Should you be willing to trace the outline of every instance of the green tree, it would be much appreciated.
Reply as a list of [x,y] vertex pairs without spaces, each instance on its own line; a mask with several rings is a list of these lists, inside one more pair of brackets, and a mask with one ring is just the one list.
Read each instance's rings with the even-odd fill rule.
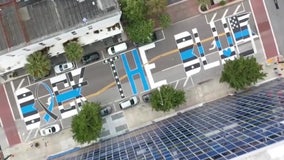
[[262,65],[258,64],[255,57],[249,57],[247,58],[241,57],[233,61],[230,60],[225,62],[224,66],[220,80],[220,82],[227,82],[230,86],[231,87],[237,90],[245,89],[245,88],[254,84],[259,80],[263,79],[266,75],[267,74],[262,72]]
[[47,55],[48,54],[44,54],[40,51],[38,51],[34,53],[29,55],[27,58],[27,64],[25,64],[25,66],[26,72],[35,78],[42,78],[46,76],[50,73],[51,67],[51,62]]
[[151,97],[150,100],[152,108],[157,111],[163,111],[165,112],[175,108],[182,104],[186,102],[185,93],[183,90],[177,90],[172,87],[173,86],[168,85],[164,85],[159,88],[161,89],[156,89],[151,93]]
[[146,0],[147,14],[152,17],[154,17],[162,15],[166,10],[167,4],[168,4],[167,0]]
[[79,43],[75,41],[71,41],[67,43],[64,47],[66,58],[70,61],[78,61],[82,58],[83,54],[83,49]]
[[137,22],[145,19],[146,8],[144,2],[144,0],[120,0],[121,6],[121,8],[123,12],[123,16],[129,24],[130,23]]
[[79,114],[73,117],[71,127],[73,135],[73,139],[82,144],[86,142],[90,143],[92,140],[96,140],[100,136],[102,127],[102,119],[100,115],[100,108],[101,110],[100,104],[91,102],[87,102],[82,106],[82,110],[79,113]]
[[144,44],[147,43],[152,42],[153,34],[154,24],[152,20],[151,19],[149,20],[142,20],[138,22],[131,24],[127,26],[126,30],[130,39],[136,43],[140,44]]
[[166,28],[171,24],[171,20],[169,15],[167,14],[163,14],[159,17],[160,25],[162,28]]

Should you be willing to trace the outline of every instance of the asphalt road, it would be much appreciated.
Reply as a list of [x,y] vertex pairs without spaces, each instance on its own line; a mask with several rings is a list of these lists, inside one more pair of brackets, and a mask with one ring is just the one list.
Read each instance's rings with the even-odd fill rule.
[[283,19],[284,11],[284,1],[282,0],[277,0],[279,8],[280,9],[277,9],[275,4],[273,0],[264,0],[269,16],[272,27],[276,39],[277,45],[278,43],[278,48],[281,55],[284,56],[284,38],[283,33],[284,23]]
[[[155,82],[162,80],[167,80],[167,83],[181,89],[188,89],[193,86],[213,78],[220,75],[222,66],[215,67],[206,71],[202,69],[200,73],[187,78],[184,70],[179,52],[174,37],[177,34],[186,31],[192,34],[192,29],[197,28],[202,45],[203,44],[206,57],[209,63],[220,60],[219,54],[212,44],[214,39],[212,36],[213,34],[207,20],[213,18],[215,12],[214,12],[207,16],[202,15],[176,23],[163,31],[166,38],[155,43],[156,47],[145,52],[149,63],[155,63],[156,68],[151,70]],[[117,105],[121,98],[117,88],[114,82],[115,82],[110,65],[102,62],[109,57],[106,53],[104,49],[89,46],[88,52],[97,51],[101,54],[102,59],[94,63],[85,66],[84,78],[83,79],[88,82],[88,85],[82,87],[82,95],[86,97],[89,101],[99,102],[103,105],[113,105],[115,111],[121,111]],[[126,97],[129,97],[133,95],[131,86],[128,79],[125,75],[126,73],[120,56],[119,59],[115,61],[116,70],[120,78],[123,90]],[[38,84],[30,84],[28,80],[24,77],[7,84],[5,85],[9,88],[16,88],[21,84],[20,88],[22,87],[26,87],[32,91],[35,91]],[[239,9],[243,6],[244,10],[250,11],[247,3],[246,2],[242,4],[237,4],[225,9],[216,12],[217,17],[221,15],[230,16],[226,13],[233,13],[240,5]],[[228,46],[224,37],[224,30],[219,18],[213,20],[216,26],[220,40],[224,48]],[[45,104],[48,102],[49,92],[43,87],[39,85],[38,92],[39,100]],[[143,84],[140,79],[141,77],[135,75],[135,80],[139,96],[146,91],[143,88]],[[131,52],[132,48],[125,53],[131,69],[135,69],[136,65]],[[39,134],[37,130],[33,133],[29,133],[25,129],[21,129],[22,136],[33,135],[28,137],[34,137]],[[69,127],[71,118],[68,118],[60,121],[65,127]],[[51,120],[47,123],[43,120],[41,120],[43,126],[56,122],[55,120]],[[68,90],[72,87],[66,88],[61,84],[58,85],[58,89]],[[8,93],[10,98],[14,97],[13,93],[13,89]],[[43,108],[38,108],[42,116],[44,115]],[[43,80],[47,85],[51,87],[49,80]],[[13,105],[13,111],[18,109],[17,105]],[[79,76],[74,77],[75,81],[79,81]],[[194,47],[197,56],[198,56],[197,47]],[[254,22],[250,20],[251,26],[254,26]],[[59,114],[59,112],[56,108],[55,114]],[[83,67],[81,63],[76,66]]]

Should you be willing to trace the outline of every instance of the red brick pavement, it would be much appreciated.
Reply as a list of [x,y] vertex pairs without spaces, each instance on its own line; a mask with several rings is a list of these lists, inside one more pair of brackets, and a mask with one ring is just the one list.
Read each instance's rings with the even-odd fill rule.
[[265,55],[266,55],[266,59],[269,59],[279,55],[274,37],[269,20],[268,14],[265,9],[265,5],[263,0],[250,0],[253,12],[257,25],[260,35],[264,49]]
[[170,16],[173,24],[177,22],[194,16],[200,14],[198,10],[198,5],[197,0],[186,0],[179,3],[173,4],[169,6],[168,5],[167,12]]
[[[19,137],[17,129],[12,115],[9,103],[7,99],[7,97],[3,83],[1,86],[0,84],[0,118],[1,118],[4,130],[9,144],[11,146],[21,143],[20,137]],[[3,138],[5,137],[0,137]]]

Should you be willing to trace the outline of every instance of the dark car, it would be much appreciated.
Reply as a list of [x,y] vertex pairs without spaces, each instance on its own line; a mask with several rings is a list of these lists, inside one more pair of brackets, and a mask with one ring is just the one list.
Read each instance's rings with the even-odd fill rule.
[[101,116],[105,116],[111,114],[112,110],[112,107],[110,106],[105,106],[107,107],[103,107],[100,112]]
[[98,60],[100,59],[100,54],[98,52],[94,52],[83,56],[81,60],[81,61],[83,64],[87,64]]
[[142,96],[142,100],[146,103],[149,103],[150,101],[151,93],[147,93]]

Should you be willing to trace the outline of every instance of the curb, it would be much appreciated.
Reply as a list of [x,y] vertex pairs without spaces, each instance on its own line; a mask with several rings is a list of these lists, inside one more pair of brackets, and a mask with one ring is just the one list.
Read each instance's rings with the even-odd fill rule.
[[237,3],[243,2],[245,0],[234,0],[236,1],[229,2],[222,6],[218,6],[213,8],[210,8],[206,11],[201,11],[200,8],[200,4],[198,10],[201,14],[205,14],[210,13],[212,12],[220,9],[226,7],[233,5]]

